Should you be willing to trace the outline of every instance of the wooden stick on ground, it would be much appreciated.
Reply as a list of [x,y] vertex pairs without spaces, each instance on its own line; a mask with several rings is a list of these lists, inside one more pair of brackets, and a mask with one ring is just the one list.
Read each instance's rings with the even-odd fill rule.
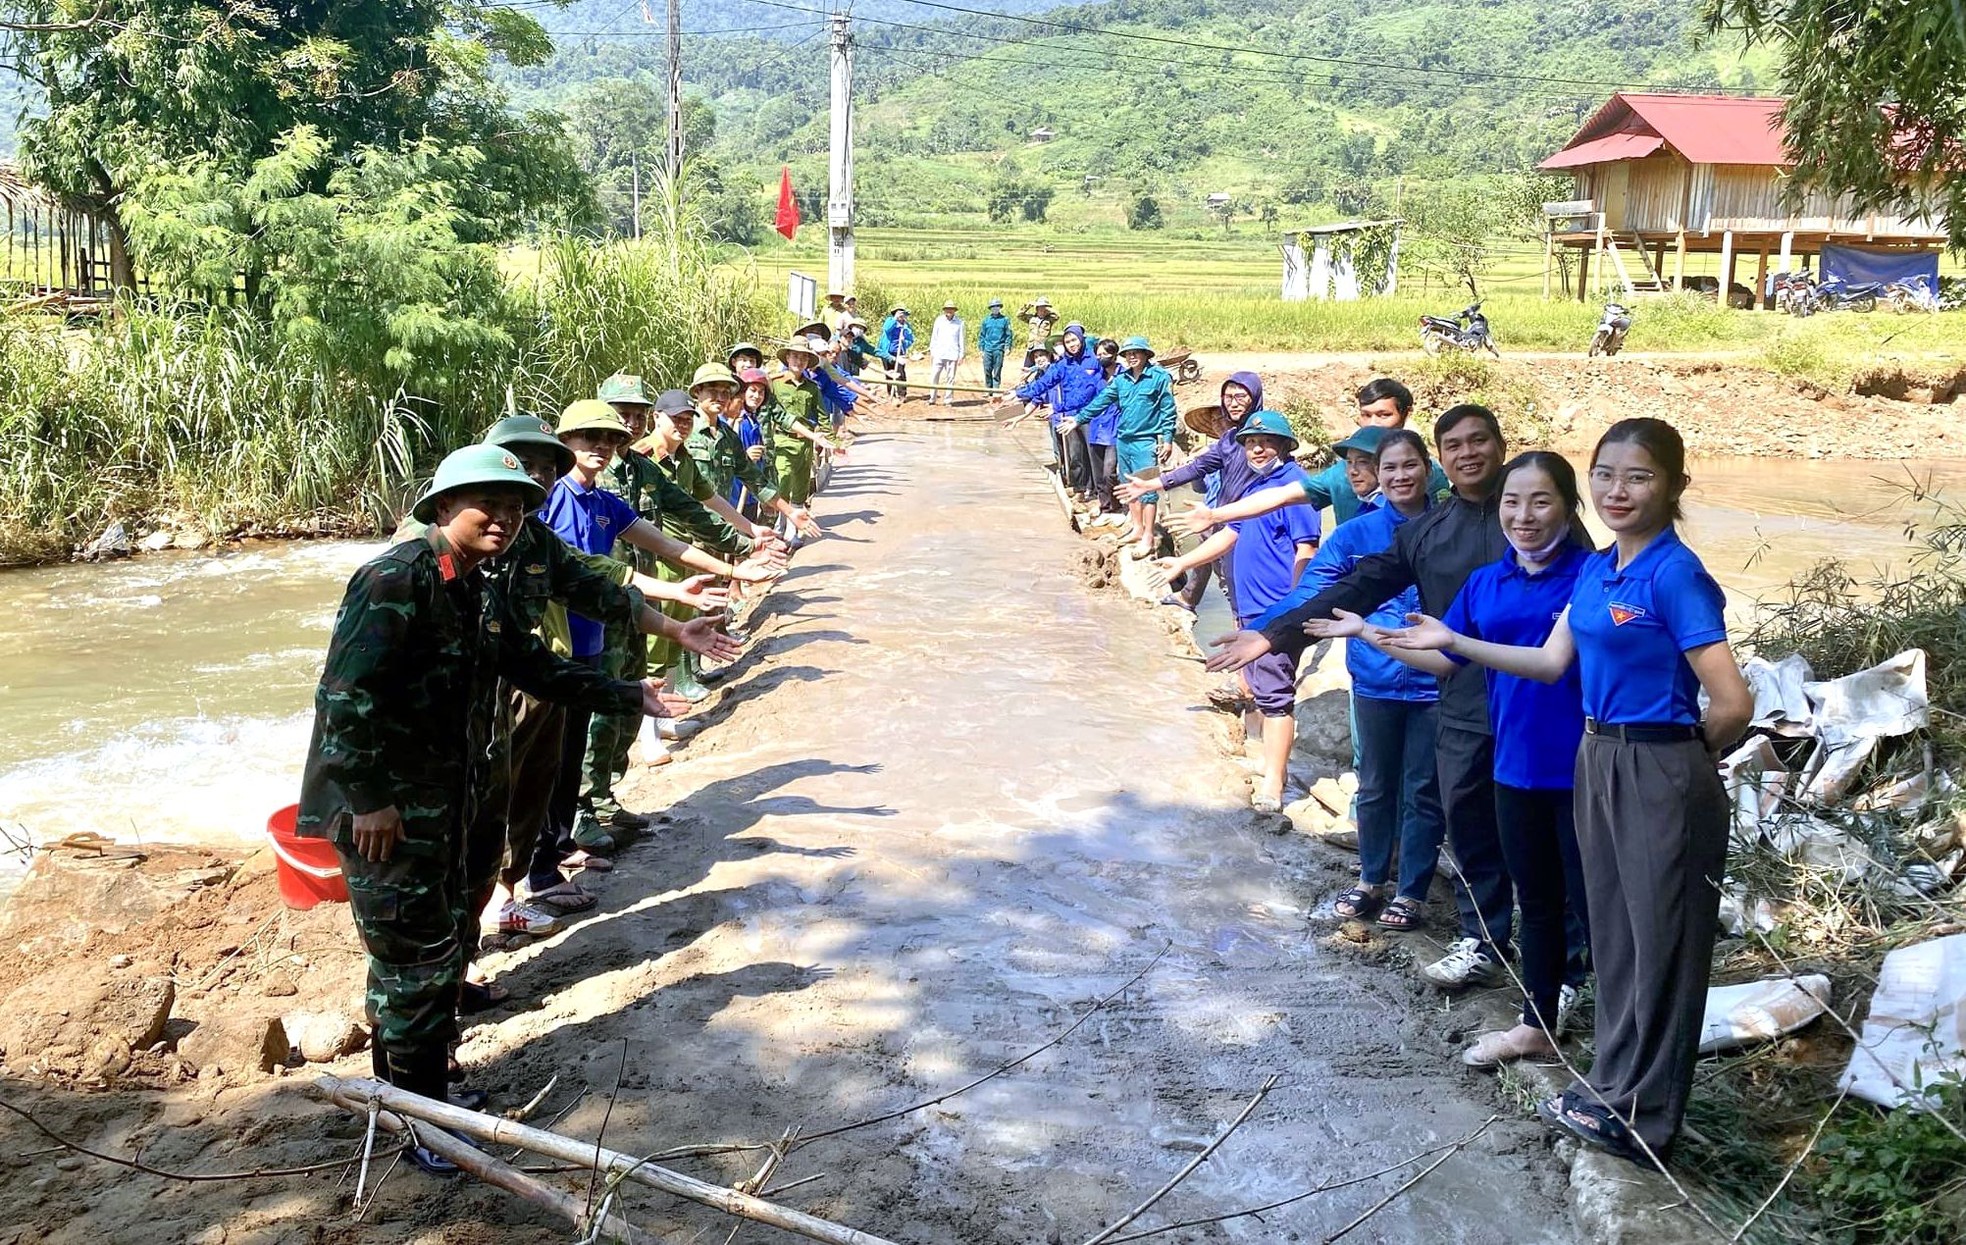
[[1281,1078],[1279,1074],[1271,1074],[1236,1118],[1184,1167],[1144,1201],[1098,1233],[1088,1239],[1084,1245],[1097,1245],[1108,1240],[1143,1214],[1197,1169],[1247,1120]]
[[316,1083],[319,1093],[340,1105],[364,1112],[371,1097],[399,1114],[434,1124],[490,1144],[516,1146],[559,1161],[596,1169],[618,1180],[626,1179],[739,1217],[765,1223],[829,1245],[895,1245],[882,1238],[667,1169],[643,1159],[564,1136],[432,1100],[371,1079],[322,1076]]
[[[593,1226],[582,1204],[577,1198],[515,1169],[494,1156],[436,1128],[427,1128],[417,1131],[416,1141],[484,1182],[566,1218],[576,1231],[586,1233]],[[604,1213],[599,1223],[599,1238],[617,1240],[632,1245],[660,1245],[659,1239],[634,1227],[621,1217]],[[332,1094],[332,1102],[359,1114],[369,1111],[373,1101],[345,1091]],[[402,1115],[392,1111],[378,1111],[375,1117],[380,1126],[396,1133],[408,1133],[409,1126]]]

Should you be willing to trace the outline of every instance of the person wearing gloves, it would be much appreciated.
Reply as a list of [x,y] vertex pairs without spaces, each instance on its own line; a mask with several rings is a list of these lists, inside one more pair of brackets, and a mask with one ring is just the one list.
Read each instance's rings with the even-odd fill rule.
[[957,303],[948,300],[943,306],[941,314],[932,324],[929,352],[932,367],[930,400],[931,406],[940,400],[947,406],[954,403],[954,385],[959,366],[966,353],[966,325],[959,315]]
[[[1117,412],[1117,424],[1113,431],[1116,471],[1123,476],[1141,475],[1165,461],[1172,448],[1177,414],[1171,375],[1151,363],[1155,353],[1144,335],[1127,338],[1120,346],[1121,368],[1081,414],[1091,430],[1109,412]],[[1129,555],[1139,560],[1152,556],[1155,550],[1157,493],[1146,493],[1129,505],[1129,528],[1122,540],[1133,544]]]

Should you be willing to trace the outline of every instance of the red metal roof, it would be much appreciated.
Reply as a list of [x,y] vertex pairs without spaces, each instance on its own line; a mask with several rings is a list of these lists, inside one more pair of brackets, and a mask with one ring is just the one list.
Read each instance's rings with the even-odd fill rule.
[[1547,171],[1645,157],[1665,144],[1660,136],[1637,133],[1617,133],[1603,137],[1589,140],[1566,148],[1542,162],[1538,167]]
[[1786,166],[1780,115],[1784,99],[1763,97],[1750,98],[1631,92],[1614,94],[1562,149],[1539,166],[1550,169],[1636,158],[1657,150],[1659,142],[1640,150],[1628,140],[1645,135],[1669,145],[1691,163]]

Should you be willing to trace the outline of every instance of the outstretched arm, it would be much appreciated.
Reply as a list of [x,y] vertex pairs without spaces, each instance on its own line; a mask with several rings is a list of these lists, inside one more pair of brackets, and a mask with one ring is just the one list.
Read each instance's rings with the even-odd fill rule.
[[1384,632],[1383,646],[1389,651],[1401,649],[1447,653],[1504,673],[1551,684],[1561,678],[1575,659],[1575,642],[1569,627],[1567,606],[1544,644],[1536,647],[1504,645],[1474,639],[1455,631],[1437,619],[1424,614],[1408,615],[1409,626]]

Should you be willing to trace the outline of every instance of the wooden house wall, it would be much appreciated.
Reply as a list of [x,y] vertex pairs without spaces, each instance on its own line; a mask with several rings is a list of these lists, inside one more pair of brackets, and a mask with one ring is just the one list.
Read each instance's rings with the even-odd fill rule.
[[1748,165],[1693,165],[1665,151],[1640,159],[1586,167],[1576,171],[1577,198],[1595,200],[1606,217],[1606,227],[1616,233],[1734,232],[1829,232],[1872,236],[1879,240],[1928,240],[1944,231],[1935,224],[1888,215],[1854,216],[1846,199],[1811,191],[1792,216],[1781,200],[1786,181],[1779,169]]

